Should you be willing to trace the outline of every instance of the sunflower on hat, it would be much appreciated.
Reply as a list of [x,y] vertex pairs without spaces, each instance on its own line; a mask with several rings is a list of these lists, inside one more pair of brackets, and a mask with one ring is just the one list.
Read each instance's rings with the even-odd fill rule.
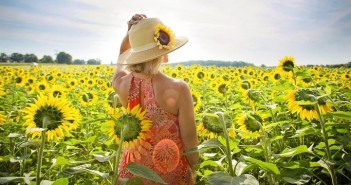
[[174,47],[175,41],[175,36],[172,30],[166,26],[160,23],[156,26],[154,39],[157,44],[159,47],[159,49],[163,49],[163,48],[167,49],[171,49]]

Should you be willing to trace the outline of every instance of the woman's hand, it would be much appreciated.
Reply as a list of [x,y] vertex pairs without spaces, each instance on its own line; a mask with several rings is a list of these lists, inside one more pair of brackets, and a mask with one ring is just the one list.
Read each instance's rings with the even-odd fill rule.
[[128,21],[128,32],[132,26],[133,25],[137,24],[139,21],[145,18],[147,18],[146,15],[142,14],[137,14],[133,15],[131,19]]

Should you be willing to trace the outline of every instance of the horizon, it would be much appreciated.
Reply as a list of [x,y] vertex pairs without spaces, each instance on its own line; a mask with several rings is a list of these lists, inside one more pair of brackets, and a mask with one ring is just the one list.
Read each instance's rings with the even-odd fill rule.
[[[217,2],[206,0],[199,2],[182,0],[176,1],[162,1],[152,0],[135,4],[123,0],[118,2],[110,0],[99,2],[92,0],[63,0],[59,2],[41,0],[33,1],[5,0],[0,2],[0,51],[8,54],[15,53],[28,54],[33,53],[40,58],[44,55],[49,55],[55,59],[55,54],[62,51],[71,55],[73,59],[100,59],[103,64],[116,63],[120,43],[127,30],[127,22],[134,13],[144,13],[149,17],[158,17],[178,35],[189,37],[189,43],[175,52],[170,54],[170,63],[197,60],[243,61],[259,66],[263,64],[268,66],[277,65],[280,59],[288,55],[294,56],[298,65],[312,65],[343,64],[351,61],[351,1],[346,0],[334,1],[323,1],[313,0],[309,1],[297,0],[292,3],[273,0],[263,2],[256,0],[242,2],[238,1],[221,0]],[[193,11],[196,6],[197,12]]]

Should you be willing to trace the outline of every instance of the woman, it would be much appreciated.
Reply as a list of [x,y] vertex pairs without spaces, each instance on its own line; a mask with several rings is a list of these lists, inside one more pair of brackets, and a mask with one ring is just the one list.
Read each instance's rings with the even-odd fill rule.
[[[145,118],[152,121],[152,126],[139,146],[124,148],[120,165],[120,178],[130,178],[134,176],[123,168],[130,162],[135,162],[147,166],[156,172],[163,180],[169,184],[194,184],[194,178],[195,166],[198,162],[199,154],[195,152],[188,155],[183,155],[183,152],[197,146],[198,142],[195,124],[192,96],[188,85],[183,81],[171,78],[159,71],[160,64],[168,62],[168,54],[186,44],[187,39],[182,37],[175,37],[171,30],[167,27],[157,18],[148,18],[143,14],[135,14],[128,23],[128,31],[122,42],[116,71],[113,78],[113,87],[118,95],[123,106],[132,108],[138,104],[146,111]],[[162,151],[157,151],[160,145],[169,149]],[[143,184],[155,184],[155,183],[144,179]],[[162,160],[167,161],[167,164],[162,164]],[[161,152],[170,154],[164,156]],[[170,155],[173,159],[167,159]]]

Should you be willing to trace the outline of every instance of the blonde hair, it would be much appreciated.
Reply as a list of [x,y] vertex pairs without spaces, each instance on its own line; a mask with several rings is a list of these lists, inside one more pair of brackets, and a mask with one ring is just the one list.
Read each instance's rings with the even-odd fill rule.
[[162,56],[157,58],[156,58],[146,62],[137,64],[128,65],[127,68],[129,71],[138,73],[155,74],[158,72],[164,57]]

